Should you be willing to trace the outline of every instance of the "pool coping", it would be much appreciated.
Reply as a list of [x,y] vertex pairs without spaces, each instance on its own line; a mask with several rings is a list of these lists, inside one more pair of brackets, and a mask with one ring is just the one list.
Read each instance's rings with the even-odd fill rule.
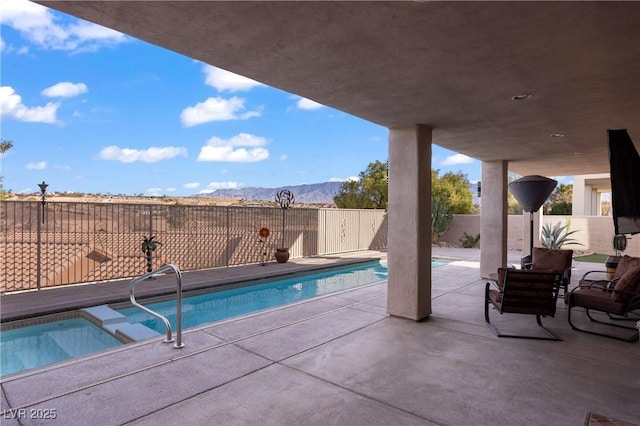
[[[32,291],[5,294],[0,297],[0,322],[4,323],[44,315],[54,314],[107,304],[112,304],[129,301],[129,279],[124,280],[68,286]],[[308,258],[292,259],[285,264],[269,263],[264,266],[257,264],[227,267],[187,272],[183,272],[183,292],[199,290],[246,281],[255,281],[309,272],[316,270],[350,265],[386,259],[386,251],[364,251],[344,253],[334,256],[321,256]],[[140,283],[136,289],[136,295],[139,299],[168,295],[175,292],[175,278],[169,274],[150,279],[153,287]]]

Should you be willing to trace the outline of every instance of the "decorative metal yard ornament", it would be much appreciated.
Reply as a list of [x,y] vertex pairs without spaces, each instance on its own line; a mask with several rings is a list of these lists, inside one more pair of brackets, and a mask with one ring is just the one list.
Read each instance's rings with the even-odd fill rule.
[[262,227],[259,231],[259,235],[260,237],[259,241],[262,245],[262,257],[261,266],[265,266],[266,264],[266,260],[265,262],[267,251],[266,253],[266,248],[265,244],[266,242],[266,238],[268,238],[270,234],[270,230],[266,227]]
[[283,189],[276,193],[275,200],[279,205],[282,211],[282,246],[276,249],[276,253],[275,256],[278,263],[285,263],[288,261],[289,255],[288,247],[285,244],[285,218],[286,212],[295,202],[295,198],[294,193],[287,189]]
[[158,246],[162,244],[161,242],[153,240],[156,238],[152,236],[148,238],[143,236],[143,240],[141,248],[144,253],[145,253],[147,266],[147,271],[148,273],[152,272],[152,253],[156,250]]
[[41,194],[42,214],[42,222],[44,225],[45,221],[45,217],[44,212],[45,214],[46,196],[46,190],[48,186],[45,182],[44,180],[43,182],[37,185],[40,187]]
[[615,251],[615,255],[619,257],[624,250],[626,249],[627,245],[627,238],[625,234],[619,234],[614,236],[613,241],[613,247]]

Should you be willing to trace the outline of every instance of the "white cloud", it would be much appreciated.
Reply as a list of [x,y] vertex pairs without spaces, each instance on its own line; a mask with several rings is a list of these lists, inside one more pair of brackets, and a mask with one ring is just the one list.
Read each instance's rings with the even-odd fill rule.
[[41,93],[43,96],[50,97],[64,97],[62,98],[72,97],[88,92],[87,86],[83,83],[60,82],[43,90]]
[[[208,140],[206,145],[201,148],[197,161],[220,162],[256,162],[266,160],[269,156],[269,151],[261,147],[267,144],[266,138],[245,133],[241,133],[225,140],[217,137],[213,137]],[[248,149],[242,147],[250,147]]]
[[89,51],[94,51],[103,46],[117,44],[127,40],[125,35],[116,31],[87,22],[73,19],[71,24],[59,24],[60,18],[51,11],[45,7],[25,0],[0,0],[0,23],[11,27],[20,32],[21,36],[27,40],[46,49],[76,51],[74,52]]
[[26,169],[31,170],[42,170],[46,168],[46,161],[38,161],[40,162],[29,163],[26,165]]
[[22,122],[56,123],[56,113],[61,103],[48,102],[45,106],[29,107],[23,104],[21,96],[17,94],[13,88],[9,86],[2,86],[0,89],[0,117],[10,117]]
[[445,165],[470,164],[474,162],[474,159],[465,155],[461,154],[456,154],[445,158],[445,160],[440,164]]
[[163,195],[163,188],[155,187],[151,187],[153,188],[148,188],[146,191],[147,194],[151,196],[159,196]]
[[99,158],[106,160],[113,160],[125,163],[130,163],[140,161],[148,163],[152,163],[180,156],[187,157],[187,149],[183,147],[175,147],[171,146],[167,147],[152,147],[142,150],[127,148],[123,148],[113,145],[102,149],[99,154]]
[[334,177],[329,179],[329,182],[337,182],[354,181],[358,181],[361,179],[357,176],[350,176],[352,177],[342,178]]
[[183,187],[189,189],[194,189],[199,187],[200,185],[200,183],[198,182],[190,182],[185,184],[184,183]]
[[264,84],[240,75],[216,67],[205,64],[203,66],[203,71],[205,74],[205,84],[214,88],[221,92],[226,91],[234,92],[235,91],[248,91],[255,87],[264,86]]
[[207,186],[208,191],[209,190],[224,189],[234,189],[238,188],[242,186],[239,182],[232,181],[215,182],[210,182]]
[[288,159],[288,155],[286,154],[282,154],[279,158],[280,160],[284,161]]
[[323,107],[323,105],[321,104],[306,98],[301,98],[297,101],[296,105],[298,109],[305,110],[315,110]]
[[245,112],[245,100],[234,96],[229,99],[218,97],[212,97],[202,102],[184,109],[181,114],[181,121],[184,127],[190,127],[201,124],[214,121],[238,120],[245,119],[261,115],[260,110],[248,111]]
[[172,187],[170,187],[165,190],[168,192],[175,192],[176,190],[176,188]]

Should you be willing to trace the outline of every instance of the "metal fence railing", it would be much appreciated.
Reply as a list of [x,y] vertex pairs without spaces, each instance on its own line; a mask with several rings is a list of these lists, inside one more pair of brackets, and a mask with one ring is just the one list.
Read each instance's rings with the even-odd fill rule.
[[[152,236],[161,243],[153,254],[153,269],[171,263],[186,271],[262,262],[262,252],[267,252],[267,260],[272,260],[275,249],[284,243],[289,249],[292,258],[313,256],[365,249],[382,249],[386,247],[385,211],[292,208],[286,211],[284,235],[282,209],[269,207],[203,206],[57,202],[3,201],[0,206],[0,292],[35,289],[70,284],[129,278],[146,273],[146,259],[141,247],[144,238]],[[259,239],[258,229],[268,227],[272,233],[262,244]]]

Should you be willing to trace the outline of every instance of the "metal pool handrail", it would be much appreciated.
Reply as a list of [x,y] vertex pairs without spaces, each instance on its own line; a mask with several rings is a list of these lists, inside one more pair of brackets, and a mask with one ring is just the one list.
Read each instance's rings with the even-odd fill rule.
[[171,270],[175,273],[177,282],[176,295],[176,338],[174,348],[180,348],[184,347],[184,343],[182,343],[182,275],[178,267],[172,264],[168,264],[154,271],[148,273],[131,281],[129,287],[130,300],[132,304],[164,322],[167,332],[164,342],[169,343],[174,342],[172,335],[171,325],[166,317],[142,305],[135,300],[135,285],[142,281],[168,271]]

